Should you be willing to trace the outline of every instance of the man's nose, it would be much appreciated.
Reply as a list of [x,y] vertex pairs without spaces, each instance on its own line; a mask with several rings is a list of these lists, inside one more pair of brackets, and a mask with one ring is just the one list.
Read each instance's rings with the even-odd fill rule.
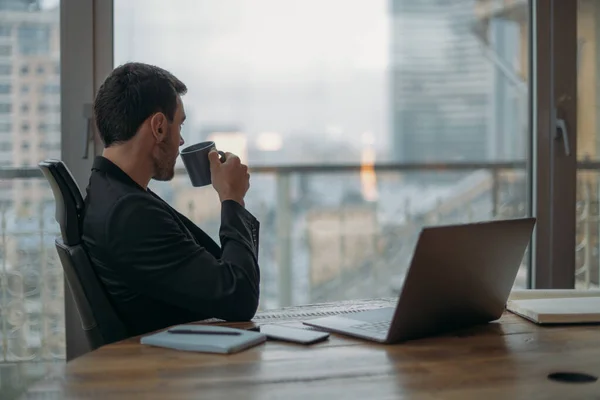
[[183,137],[180,136],[180,140],[179,145],[182,146],[185,142],[183,138]]

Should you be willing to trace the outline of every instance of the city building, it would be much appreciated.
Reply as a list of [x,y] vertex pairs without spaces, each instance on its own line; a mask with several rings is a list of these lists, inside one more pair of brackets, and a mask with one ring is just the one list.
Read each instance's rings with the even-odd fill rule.
[[[2,340],[6,345],[5,354],[8,359],[15,360],[29,359],[35,353],[44,358],[61,357],[64,352],[64,333],[62,312],[63,296],[62,278],[54,245],[56,230],[54,219],[54,199],[46,181],[42,179],[13,179],[0,181],[0,222],[2,229],[0,251],[3,255],[3,270],[7,278],[8,291],[4,298],[6,335]],[[42,159],[61,157],[60,96],[60,61],[59,8],[43,9],[39,1],[13,0],[0,0],[0,167],[9,168],[35,167]],[[48,354],[48,345],[53,346],[57,353]]]
[[391,24],[391,81],[390,100],[392,124],[391,131],[391,154],[400,162],[485,161],[523,159],[527,150],[527,85],[522,81],[520,64],[521,54],[520,25],[508,19],[496,18],[489,21],[489,29],[481,32],[481,20],[475,17],[476,0],[390,0]]
[[[60,104],[59,9],[42,10],[38,1],[16,0],[0,0],[0,167],[21,167],[34,166],[43,159],[60,157]],[[49,204],[53,201],[45,187],[46,181],[23,181],[17,180],[2,185],[2,200],[11,202],[20,206],[17,210],[22,216],[26,216],[45,202]]]

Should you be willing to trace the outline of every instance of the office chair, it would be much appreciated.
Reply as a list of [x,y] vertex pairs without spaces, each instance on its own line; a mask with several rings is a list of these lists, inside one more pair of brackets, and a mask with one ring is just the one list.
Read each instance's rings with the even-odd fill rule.
[[56,203],[56,212],[55,217],[60,227],[61,236],[54,241],[65,275],[67,283],[71,291],[90,350],[124,339],[128,337],[124,324],[119,318],[91,264],[89,257],[82,244],[82,235],[81,228],[84,203],[81,193],[69,170],[62,161],[49,159],[39,163],[39,167],[50,184]]

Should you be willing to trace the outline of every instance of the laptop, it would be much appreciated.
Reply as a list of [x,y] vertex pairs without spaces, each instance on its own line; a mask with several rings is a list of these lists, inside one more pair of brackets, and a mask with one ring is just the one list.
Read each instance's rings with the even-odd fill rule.
[[535,217],[468,224],[424,228],[421,232],[396,305],[393,307],[319,318],[302,322],[306,325],[381,343],[397,343],[439,334],[497,320],[503,313],[535,225]]

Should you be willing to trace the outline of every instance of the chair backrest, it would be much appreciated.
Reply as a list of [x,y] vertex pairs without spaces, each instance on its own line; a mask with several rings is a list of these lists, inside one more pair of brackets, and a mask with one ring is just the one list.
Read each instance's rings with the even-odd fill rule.
[[124,325],[119,318],[91,264],[89,257],[82,244],[82,215],[85,204],[79,188],[65,164],[61,160],[50,160],[42,161],[39,166],[51,187],[56,201],[56,213],[55,217],[60,227],[62,238],[57,238],[55,242],[57,251],[64,271],[67,282],[72,293],[89,346],[92,350],[109,343],[124,339],[128,336]]
[[81,243],[81,217],[85,204],[79,188],[67,167],[62,161],[58,160],[48,159],[40,163],[39,166],[50,185],[54,195],[56,204],[56,212],[55,217],[60,227],[63,240],[66,245],[76,245]]

